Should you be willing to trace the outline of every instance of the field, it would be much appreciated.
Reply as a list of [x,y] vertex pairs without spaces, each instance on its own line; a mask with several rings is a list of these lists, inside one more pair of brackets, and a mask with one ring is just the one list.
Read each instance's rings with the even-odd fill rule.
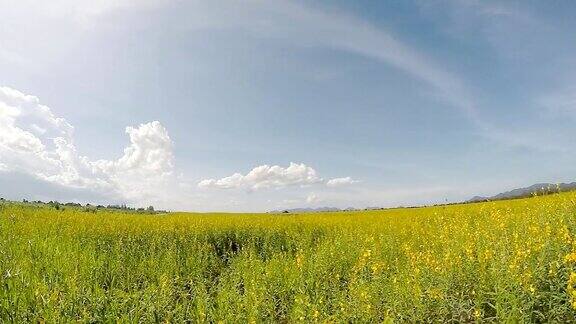
[[189,214],[145,215],[115,212],[87,212],[73,208],[57,209],[11,204],[0,206],[0,322],[57,322],[70,321],[93,322],[272,322],[364,322],[465,321],[574,322],[576,301],[576,240],[576,193],[563,193],[554,195],[517,200],[474,204],[363,212],[287,215],[253,214]]

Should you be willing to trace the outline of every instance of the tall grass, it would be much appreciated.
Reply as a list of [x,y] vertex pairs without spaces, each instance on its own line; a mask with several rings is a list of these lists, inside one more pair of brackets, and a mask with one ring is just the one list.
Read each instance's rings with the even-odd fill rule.
[[332,322],[477,321],[576,321],[573,305],[576,300],[576,259],[574,235],[576,231],[576,193],[566,193],[529,199],[454,206],[362,212],[290,215],[244,214],[196,214],[142,215],[111,212],[88,213],[72,209],[59,210],[5,204],[0,211],[0,320],[11,322],[47,321],[122,322],[213,322],[328,321]]

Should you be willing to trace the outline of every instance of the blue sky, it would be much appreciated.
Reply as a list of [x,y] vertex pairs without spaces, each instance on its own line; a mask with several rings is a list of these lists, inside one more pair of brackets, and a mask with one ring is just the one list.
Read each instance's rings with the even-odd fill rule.
[[539,182],[575,182],[576,56],[576,4],[571,1],[203,1],[135,0],[57,1],[11,0],[0,3],[0,194],[4,197],[145,205],[184,210],[263,211],[282,208],[332,206],[342,207],[393,206],[464,200],[476,194],[490,194]]

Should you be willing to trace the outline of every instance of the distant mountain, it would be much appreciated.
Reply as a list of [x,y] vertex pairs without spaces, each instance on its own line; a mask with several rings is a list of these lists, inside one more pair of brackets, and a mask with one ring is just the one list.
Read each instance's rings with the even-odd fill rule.
[[365,210],[365,211],[372,210],[381,210],[386,209],[381,207],[369,207],[362,209],[351,207],[349,207],[342,209],[334,207],[320,207],[318,208],[296,208],[270,211],[269,213],[300,213],[323,212],[345,212]]
[[543,183],[535,184],[528,187],[515,189],[492,196],[488,197],[476,196],[466,202],[476,202],[496,200],[500,200],[520,198],[530,197],[534,195],[543,195],[555,193],[565,191],[571,191],[576,190],[576,181],[571,183],[559,183],[561,184]]
[[333,207],[321,207],[317,208],[294,208],[290,209],[276,210],[270,211],[270,213],[299,213],[320,212],[331,212],[342,211],[341,209]]
[[[568,191],[576,191],[576,182],[570,183],[562,183],[558,184],[546,183],[540,183],[529,186],[530,187],[519,188],[508,191],[492,196],[487,197],[483,196],[475,196],[464,202],[466,203],[483,202],[488,201],[512,199],[531,197],[535,195],[544,195]],[[376,207],[369,207],[361,209],[350,207],[343,209],[332,207],[321,207],[317,208],[296,208],[270,211],[269,213],[300,213],[323,212],[339,212],[365,210],[382,210],[388,208]],[[412,208],[410,207],[398,207],[401,208]]]

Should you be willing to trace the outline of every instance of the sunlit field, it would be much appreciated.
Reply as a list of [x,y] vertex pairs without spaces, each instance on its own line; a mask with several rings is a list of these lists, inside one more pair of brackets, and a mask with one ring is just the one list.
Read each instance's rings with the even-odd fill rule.
[[63,210],[8,204],[0,208],[0,321],[19,322],[43,321],[202,322],[304,322],[509,321],[575,321],[576,291],[576,240],[576,193],[566,193],[527,199],[475,204],[379,211],[306,214],[186,214],[145,215],[114,212],[87,212],[71,208]]

